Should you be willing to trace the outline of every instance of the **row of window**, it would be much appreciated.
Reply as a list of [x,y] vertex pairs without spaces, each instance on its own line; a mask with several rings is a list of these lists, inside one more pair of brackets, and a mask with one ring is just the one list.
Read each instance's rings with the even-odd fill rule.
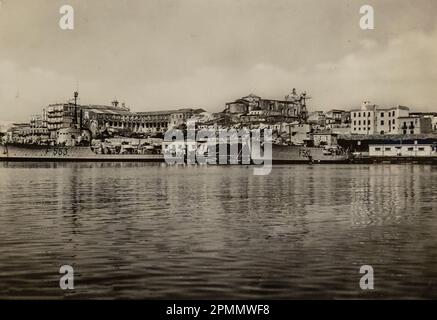
[[[390,147],[386,147],[385,146],[384,151],[390,151],[393,149]],[[425,148],[424,147],[420,147],[419,146],[418,151],[425,151]],[[414,147],[408,147],[407,151],[414,151]],[[382,148],[378,147],[377,148],[376,146],[375,151],[382,151]],[[394,149],[401,149],[401,147],[397,147]]]
[[[366,120],[360,121],[362,120],[354,120],[353,124],[356,125],[357,125],[358,122],[358,125],[361,125],[362,122],[364,126],[366,124]],[[370,125],[371,125],[371,121],[369,120],[367,120],[367,124]]]
[[[395,111],[391,111],[393,112],[388,112],[388,117],[395,117],[396,114]],[[380,114],[380,117],[384,117],[385,115],[384,111],[383,113],[382,111]]]
[[[372,116],[372,112],[354,112],[353,115],[353,117],[362,117],[360,116],[367,117],[365,116],[370,117]],[[388,117],[394,117],[396,116],[396,112],[394,111],[389,111],[388,113]],[[385,112],[380,112],[380,117],[385,117]]]
[[99,120],[104,119],[102,120],[107,120],[132,121],[151,121],[168,120],[167,116],[156,115],[150,116],[127,116],[113,115],[109,115],[103,114],[105,115],[96,115],[95,119],[96,118]]
[[[363,127],[364,128],[358,127],[358,131],[362,131],[360,130],[365,131],[367,130],[365,129],[367,128]],[[371,131],[371,128],[369,127],[368,126],[367,131]],[[357,131],[357,128],[355,127],[352,129],[355,131]]]
[[[366,127],[361,128],[361,127],[356,128],[355,126],[353,129],[353,131],[357,132],[355,131],[366,131],[371,132],[371,128],[369,127],[368,126],[366,130]],[[381,129],[380,134],[385,134],[385,132],[386,131],[382,130]],[[394,127],[391,129],[394,131],[397,129]],[[414,130],[412,130],[412,135],[414,132]],[[403,133],[406,134],[406,133],[407,132]]]
[[[414,121],[410,121],[410,126],[414,126],[414,123],[417,123],[417,121],[412,122]],[[403,126],[407,125],[407,121],[403,121],[405,122],[402,122],[402,126]]]
[[361,117],[361,113],[363,116],[364,117],[366,117],[367,114],[367,117],[371,117],[371,114],[373,113],[369,112],[362,112],[364,113],[358,112],[359,113],[354,112],[353,115],[353,117]]
[[[415,133],[414,130],[415,129],[411,130],[410,131],[409,130],[410,134],[414,134]],[[407,134],[407,130],[403,130],[403,134]]]
[[159,122],[157,123],[124,123],[124,126],[122,122],[109,122],[109,126],[122,127],[122,126],[126,127],[130,127],[149,128],[153,128],[160,127],[165,128],[169,125],[168,124],[164,122],[160,123]]
[[[354,120],[353,123],[355,125],[357,125],[358,122],[358,125],[361,125],[362,122],[364,126],[366,124],[366,120],[360,121],[362,120]],[[389,124],[390,127],[393,123],[394,126],[396,122],[394,118],[393,120],[389,120],[388,124]],[[383,120],[381,120],[380,123],[381,126],[385,125],[385,121]],[[369,120],[367,120],[367,124],[370,125],[371,125],[371,121]]]

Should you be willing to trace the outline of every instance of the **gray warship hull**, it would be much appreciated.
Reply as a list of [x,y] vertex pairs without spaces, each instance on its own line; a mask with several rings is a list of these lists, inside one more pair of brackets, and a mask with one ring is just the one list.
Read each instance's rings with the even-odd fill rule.
[[[40,161],[55,162],[82,161],[86,162],[99,161],[112,161],[116,162],[121,161],[154,162],[165,162],[164,154],[104,154],[98,153],[90,147],[83,146],[67,147],[63,147],[34,145],[2,144],[0,147],[0,161]],[[251,159],[256,161],[271,160],[273,164],[324,163],[342,163],[349,162],[349,157],[345,154],[327,154],[325,149],[313,147],[290,146],[272,145],[272,157],[267,159]]]

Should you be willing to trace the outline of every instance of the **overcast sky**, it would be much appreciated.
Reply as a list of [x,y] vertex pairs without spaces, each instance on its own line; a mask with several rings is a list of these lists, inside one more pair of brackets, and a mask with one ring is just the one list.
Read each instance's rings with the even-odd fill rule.
[[[213,112],[222,111],[225,103],[253,92],[261,97],[282,99],[293,87],[307,91],[312,98],[309,102],[309,110],[358,107],[364,99],[385,106],[401,104],[424,110],[437,110],[437,1],[433,0],[273,0],[88,0],[0,0],[0,120],[27,120],[31,114],[38,113],[44,105],[69,99],[79,83],[81,103],[109,104],[115,97],[137,111],[168,109],[183,107],[200,107]],[[375,30],[364,31],[359,28],[359,7],[364,4],[373,5],[375,10]],[[61,30],[59,26],[59,9],[62,4],[71,4],[75,10],[75,30]]]

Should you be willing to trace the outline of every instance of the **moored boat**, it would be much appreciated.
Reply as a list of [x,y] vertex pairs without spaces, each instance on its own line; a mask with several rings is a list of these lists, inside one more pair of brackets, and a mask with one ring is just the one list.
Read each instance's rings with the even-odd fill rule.
[[339,163],[345,163],[349,162],[350,158],[349,154],[341,148],[336,146],[330,147],[311,147],[288,145],[278,145],[274,144],[272,147],[272,162],[275,163]]
[[0,161],[150,161],[163,162],[164,158],[162,154],[142,153],[144,154],[132,153],[103,153],[99,150],[95,149],[90,146],[73,146],[69,147],[65,146],[52,146],[24,144],[2,144],[0,147]]
[[[2,144],[0,147],[0,161],[144,161],[165,162],[164,154],[148,153],[122,152],[116,153],[110,152],[94,148],[90,146],[50,146],[31,144]],[[252,162],[266,161],[270,161],[275,164],[310,163],[344,163],[349,161],[349,155],[339,148],[326,148],[310,147],[287,145],[278,145],[272,144],[272,157],[265,157],[258,159],[253,155],[261,153],[252,153]],[[221,155],[217,154],[217,159]],[[239,162],[241,164],[241,156]]]

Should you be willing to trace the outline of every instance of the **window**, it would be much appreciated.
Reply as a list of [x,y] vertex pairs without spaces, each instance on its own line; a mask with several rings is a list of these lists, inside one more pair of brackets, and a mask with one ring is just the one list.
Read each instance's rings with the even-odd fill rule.
[[361,125],[361,121],[358,121],[358,125]]
[[384,125],[384,120],[381,120],[380,124],[383,125]]
[[414,151],[414,148],[412,147],[408,147],[408,151]]
[[421,151],[425,151],[425,148],[423,147],[419,147],[418,150]]
[[386,147],[385,150],[386,151],[391,151],[391,148],[390,147]]
[[384,117],[384,113],[382,111],[381,113],[381,117]]
[[376,149],[375,147],[375,151],[381,151],[381,148],[377,147]]

